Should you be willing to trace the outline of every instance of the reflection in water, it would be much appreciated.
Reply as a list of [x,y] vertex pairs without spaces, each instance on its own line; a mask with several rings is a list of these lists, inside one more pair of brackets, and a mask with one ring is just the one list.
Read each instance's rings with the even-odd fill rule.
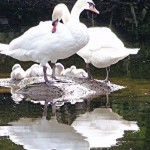
[[[88,100],[88,104],[86,110],[87,112],[78,116],[74,121],[71,126],[64,124],[58,122],[57,120],[56,113],[57,105],[61,106],[65,103],[53,103],[52,106],[53,117],[49,120],[47,120],[47,107],[49,103],[49,99],[44,101],[44,106],[43,117],[38,119],[30,118],[21,118],[17,121],[8,123],[12,126],[0,126],[0,136],[9,136],[10,140],[19,145],[23,145],[24,148],[28,150],[34,150],[32,149],[40,150],[55,149],[64,150],[68,149],[69,150],[75,150],[79,149],[84,150],[88,150],[94,147],[99,148],[106,147],[110,147],[117,144],[116,138],[122,138],[125,130],[137,130],[139,129],[136,122],[131,121],[127,121],[117,114],[113,112],[111,108],[109,108],[109,99],[106,103],[107,107],[103,108],[98,108],[89,113],[90,100]],[[108,93],[106,96],[108,98]]]
[[116,145],[117,141],[117,139],[123,137],[124,131],[127,130],[135,130],[135,131],[139,129],[136,123],[137,122],[123,120],[122,117],[112,111],[112,109],[108,108],[97,108],[92,112],[88,112],[79,116],[72,124],[72,126],[76,129],[79,134],[80,132],[83,136],[87,137],[87,141],[90,143],[90,147],[110,147]]
[[[107,98],[107,107],[105,108],[98,108],[91,112],[87,112],[84,114],[79,115],[72,124],[71,126],[75,128],[77,132],[83,134],[81,135],[85,136],[90,145],[90,147],[97,147],[95,148],[104,147],[110,147],[116,145],[117,141],[117,139],[123,137],[124,131],[127,130],[132,130],[136,131],[139,130],[139,127],[138,127],[136,122],[124,120],[123,118],[116,113],[113,112],[111,108],[108,108],[109,101]],[[105,96],[108,98],[108,95]]]
[[11,96],[13,100],[16,104],[20,104],[18,103],[23,100],[24,96],[22,94],[18,94],[15,92],[19,89],[17,88],[19,87],[13,86],[10,87],[10,91],[12,95],[13,96]]
[[[47,108],[47,101],[45,104],[45,109],[42,118],[35,119],[31,118],[21,118],[17,121],[8,123],[12,126],[8,126],[0,127],[0,135],[3,136],[9,136],[10,139],[15,143],[19,145],[23,145],[24,148],[28,150],[46,150],[50,149],[67,150],[75,150],[80,149],[85,150],[89,150],[89,144],[81,134],[77,133],[74,129],[74,128],[68,125],[60,123],[57,122],[55,114],[50,120],[46,120]],[[53,105],[53,112],[55,112],[55,105]]]

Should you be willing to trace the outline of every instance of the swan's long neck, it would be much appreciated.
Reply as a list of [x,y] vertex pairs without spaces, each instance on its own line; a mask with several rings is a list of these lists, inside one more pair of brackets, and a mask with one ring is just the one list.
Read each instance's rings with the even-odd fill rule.
[[52,21],[53,20],[59,19],[58,20],[62,19],[63,21],[63,23],[67,23],[70,19],[71,15],[70,17],[70,13],[68,7],[64,4],[63,3],[56,5],[53,11],[52,17]]
[[65,24],[70,20],[71,16],[68,8],[64,10],[62,18],[64,24]]
[[72,18],[76,21],[80,21],[79,18],[80,15],[83,10],[82,5],[80,5],[77,1],[71,11],[71,18]]

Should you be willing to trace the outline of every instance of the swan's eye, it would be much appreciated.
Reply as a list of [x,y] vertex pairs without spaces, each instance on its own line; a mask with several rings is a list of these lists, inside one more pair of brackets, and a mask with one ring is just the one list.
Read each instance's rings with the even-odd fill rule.
[[95,8],[95,4],[91,2],[88,2],[89,6],[90,7],[91,7]]

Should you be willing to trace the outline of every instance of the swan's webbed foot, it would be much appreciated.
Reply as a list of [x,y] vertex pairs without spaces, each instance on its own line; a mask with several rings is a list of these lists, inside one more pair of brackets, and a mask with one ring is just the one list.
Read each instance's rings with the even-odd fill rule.
[[12,83],[13,82],[14,82],[18,81],[14,78],[11,78]]
[[53,82],[54,80],[56,84],[56,82],[59,83],[68,83],[68,81],[66,80],[59,79],[55,77],[56,78],[52,78],[53,80]]
[[90,80],[93,80],[93,78],[91,74],[90,75],[89,73],[87,78]]
[[53,80],[45,80],[44,84],[45,83],[47,85],[51,85],[55,83],[57,83]]
[[103,82],[106,84],[110,84],[110,81],[107,79],[106,78]]
[[50,85],[58,83],[69,83],[69,81],[65,80],[55,79],[51,79],[53,80],[48,80],[44,82],[46,85]]
[[84,79],[89,80],[93,80],[93,77],[88,75],[89,76],[84,78]]
[[110,81],[106,79],[102,82],[107,83]]

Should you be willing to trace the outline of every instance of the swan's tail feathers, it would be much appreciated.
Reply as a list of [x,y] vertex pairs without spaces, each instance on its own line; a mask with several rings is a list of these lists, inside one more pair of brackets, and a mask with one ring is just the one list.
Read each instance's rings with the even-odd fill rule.
[[140,49],[141,48],[127,48],[127,49],[130,53],[131,54],[137,54]]
[[9,45],[8,44],[4,44],[0,43],[0,52],[4,50],[8,50],[9,49]]

